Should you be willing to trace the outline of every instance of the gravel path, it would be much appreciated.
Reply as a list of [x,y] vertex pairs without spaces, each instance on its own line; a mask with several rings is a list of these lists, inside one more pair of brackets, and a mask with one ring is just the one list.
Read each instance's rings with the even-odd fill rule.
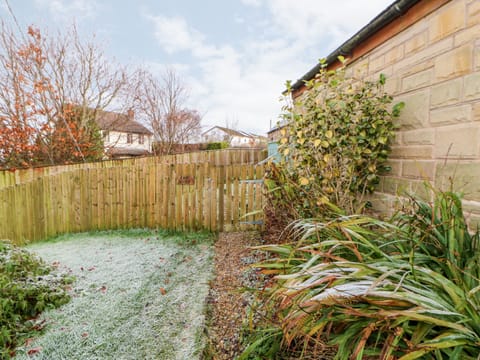
[[[260,261],[264,258],[265,254],[251,249],[252,246],[262,245],[263,241],[259,234],[254,232],[221,233],[214,247],[215,276],[211,283],[210,291],[208,297],[207,332],[207,345],[203,360],[235,360],[243,350],[241,342],[241,333],[247,317],[247,309],[254,299],[251,292],[241,291],[248,286],[258,288],[264,285],[263,276],[259,274],[250,265]],[[291,350],[278,353],[276,359],[295,360],[301,358],[305,360],[332,360],[335,355],[336,349],[318,345],[307,349],[302,348],[298,351]]]
[[242,288],[253,285],[256,280],[256,273],[248,266],[260,259],[249,247],[261,244],[261,240],[258,234],[253,232],[239,233],[221,233],[215,245],[215,276],[212,282],[208,299],[208,324],[207,333],[209,341],[205,358],[217,360],[232,360],[241,353],[240,335],[247,308],[252,298],[251,294],[241,292]]

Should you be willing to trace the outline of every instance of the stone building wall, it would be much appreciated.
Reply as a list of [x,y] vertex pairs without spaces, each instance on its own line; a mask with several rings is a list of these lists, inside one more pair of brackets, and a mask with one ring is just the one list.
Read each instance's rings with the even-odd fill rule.
[[410,192],[427,195],[424,185],[425,180],[437,187],[448,188],[452,178],[455,190],[464,192],[465,206],[472,221],[480,221],[480,0],[452,0],[433,11],[390,39],[354,61],[348,67],[350,75],[361,78],[378,78],[381,72],[387,76],[386,90],[398,101],[405,101],[405,107],[398,121],[399,129],[392,151],[390,163],[393,171],[387,176],[383,177],[379,186],[379,192],[374,199],[374,207],[384,212],[391,212],[395,205],[395,196]]

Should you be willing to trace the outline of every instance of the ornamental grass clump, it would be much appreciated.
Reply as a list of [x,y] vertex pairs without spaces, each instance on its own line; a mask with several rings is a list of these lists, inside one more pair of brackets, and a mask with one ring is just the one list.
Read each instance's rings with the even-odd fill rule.
[[56,273],[52,267],[44,263],[41,259],[25,250],[17,247],[7,242],[0,241],[0,359],[7,359],[14,354],[15,347],[21,339],[26,337],[32,332],[42,328],[34,320],[42,311],[47,309],[57,307],[68,302],[70,297],[66,291],[66,286],[73,281],[70,277]]
[[290,228],[295,237],[295,243],[261,247],[277,257],[258,265],[265,272],[274,276],[273,284],[264,294],[270,319],[282,332],[282,347],[307,347],[314,343],[322,343],[336,347],[335,359],[472,359],[478,359],[480,354],[480,263],[479,232],[470,233],[463,215],[460,196],[451,192],[436,192],[434,202],[428,203],[413,199],[411,210],[400,215],[391,223],[359,215],[341,216],[329,221],[300,220],[292,224]]

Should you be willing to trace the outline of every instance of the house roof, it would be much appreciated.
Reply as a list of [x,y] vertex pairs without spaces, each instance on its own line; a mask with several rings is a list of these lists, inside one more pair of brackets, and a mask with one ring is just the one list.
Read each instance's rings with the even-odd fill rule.
[[274,132],[278,131],[287,126],[287,124],[280,124],[282,125],[277,125],[269,130],[267,133],[268,134],[270,134]]
[[[339,56],[347,56],[352,53],[353,49],[384,27],[403,15],[411,8],[422,0],[396,0],[388,7],[350,38],[332,52],[325,58],[327,66],[337,61]],[[312,68],[291,86],[291,90],[294,91],[298,90],[303,87],[306,82],[314,78],[319,71],[322,65],[319,63]]]
[[262,137],[257,135],[238,130],[231,129],[224,127],[219,126],[215,126],[202,133],[202,136],[215,129],[222,131],[228,135],[231,136],[245,137],[252,138],[257,138]]
[[134,133],[140,134],[153,135],[151,131],[141,124],[137,122],[133,119],[133,113],[125,114],[110,111],[98,110],[97,112],[96,121],[101,130]]

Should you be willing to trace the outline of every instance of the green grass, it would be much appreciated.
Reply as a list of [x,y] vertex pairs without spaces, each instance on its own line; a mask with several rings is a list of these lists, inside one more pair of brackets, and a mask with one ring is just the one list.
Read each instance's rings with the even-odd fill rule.
[[[29,344],[18,349],[16,359],[193,359],[198,358],[204,346],[202,334],[204,324],[205,298],[208,292],[208,282],[212,273],[212,250],[213,236],[209,234],[187,234],[138,230],[131,230],[84,234],[66,235],[44,242],[30,245],[29,249],[37,253],[48,262],[60,262],[61,267],[67,267],[77,279],[72,288],[72,301],[59,309],[42,314],[49,324],[44,334]],[[42,349],[32,357],[26,354],[33,348]]]

